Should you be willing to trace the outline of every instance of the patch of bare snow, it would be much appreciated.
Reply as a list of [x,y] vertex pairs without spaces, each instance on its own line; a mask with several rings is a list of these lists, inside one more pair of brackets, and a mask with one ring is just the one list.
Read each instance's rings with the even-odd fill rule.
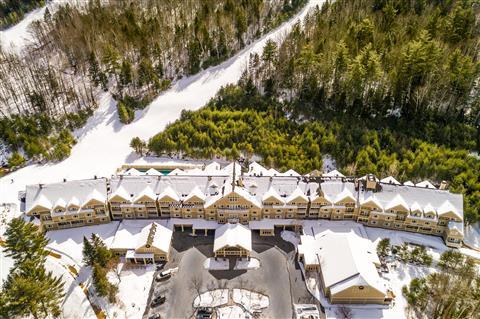
[[217,309],[217,318],[220,319],[232,319],[236,318],[241,319],[250,318],[245,315],[245,314],[242,308],[236,305],[232,305],[234,306],[228,306]]

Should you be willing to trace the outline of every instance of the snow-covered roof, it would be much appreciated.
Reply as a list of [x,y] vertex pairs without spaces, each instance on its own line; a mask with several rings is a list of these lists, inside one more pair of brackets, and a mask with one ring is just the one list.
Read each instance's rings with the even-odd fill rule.
[[403,197],[399,194],[398,194],[393,197],[393,199],[383,208],[386,210],[387,210],[400,206],[404,208],[404,209],[408,211],[409,210],[409,206]]
[[366,180],[370,177],[368,176],[371,176],[376,180],[374,181],[379,182],[379,180],[376,176],[369,174],[371,175],[365,175],[359,178],[359,180]]
[[299,173],[292,169],[290,169],[285,172],[280,175],[284,176],[294,176],[298,177],[301,176]]
[[334,202],[335,204],[338,203],[343,200],[348,199],[355,201],[356,200],[355,197],[350,189],[346,188],[345,188],[335,197]]
[[157,248],[166,253],[168,253],[170,247],[173,231],[170,229],[156,222],[148,222],[147,225],[145,220],[123,220],[120,224],[112,242],[110,246],[111,249],[117,249],[128,250],[132,249],[135,250],[148,244],[153,247]]
[[437,210],[438,215],[439,217],[450,212],[457,216],[457,217],[461,218],[464,217],[460,215],[457,210],[452,204],[449,200],[444,201],[441,205]]
[[150,186],[146,186],[143,191],[142,191],[135,197],[134,202],[136,202],[140,200],[145,197],[146,197],[151,200],[154,201],[156,200],[156,195],[155,193]]
[[386,288],[385,284],[378,274],[376,266],[379,263],[375,248],[372,243],[368,240],[359,236],[355,232],[343,233],[337,233],[330,230],[326,230],[314,237],[309,235],[301,235],[301,243],[298,247],[299,253],[303,255],[306,263],[321,265],[320,269],[325,287],[329,288],[332,294],[336,294],[353,286],[368,286],[383,294],[386,294]]
[[93,201],[97,201],[103,203],[105,203],[106,199],[106,196],[105,196],[96,189],[93,189],[92,191],[87,197],[83,203],[83,205],[84,205],[93,200]]
[[298,186],[286,199],[286,202],[289,203],[294,200],[298,198],[300,198],[307,202],[308,202],[308,198]]
[[429,202],[425,207],[424,205],[424,210],[423,208],[424,214],[430,213],[434,213],[435,215],[436,211],[435,209]]
[[423,210],[419,203],[415,201],[415,203],[414,201],[410,207],[410,210],[413,212],[423,212]]
[[184,175],[185,173],[184,171],[178,168],[175,168],[175,169],[168,173],[168,175]]
[[427,180],[423,181],[414,185],[417,187],[421,187],[433,189],[436,189],[436,187],[431,183]]
[[284,198],[281,197],[275,189],[274,187],[271,187],[267,190],[268,191],[264,193],[262,197],[262,202],[268,200],[269,198],[273,198],[281,202],[282,203],[284,203]]
[[164,174],[162,174],[162,173],[153,168],[148,169],[145,173],[145,175],[159,176]]
[[249,166],[249,169],[247,174],[251,176],[257,175],[258,176],[262,175],[266,176],[268,170],[263,166],[256,162],[252,162]]
[[415,186],[415,184],[414,183],[410,181],[407,181],[402,184],[405,186]]
[[454,230],[458,231],[461,235],[464,235],[464,223],[462,222],[449,221],[448,224],[448,229],[450,230]]
[[205,193],[201,191],[199,187],[197,186],[196,185],[184,200],[185,201],[187,201],[195,197],[199,198],[200,200],[205,201],[206,197]]
[[68,202],[67,207],[80,207],[80,203],[79,199],[75,196],[73,196]]
[[[66,203],[64,199],[62,198],[58,198],[55,202],[53,206],[53,208],[57,208],[58,207],[62,208],[66,208]],[[42,207],[44,207],[43,205]]]
[[130,195],[123,186],[119,186],[109,197],[111,199],[112,199],[116,197],[119,197],[124,200],[129,202],[131,201],[131,197]]
[[335,170],[337,169],[333,170],[327,173],[323,174],[324,177],[345,177],[345,175],[344,175],[337,170]]
[[42,207],[49,210],[53,208],[54,203],[66,207],[74,206],[78,208],[84,203],[93,192],[98,193],[106,199],[106,179],[102,178],[97,179],[77,180],[46,184],[38,185],[40,184],[29,185],[26,187],[25,202],[25,210],[27,213],[37,206],[38,207]]
[[143,175],[142,172],[141,172],[135,168],[132,168],[128,169],[125,173],[125,175]]
[[379,209],[383,209],[383,206],[372,192],[369,192],[368,195],[364,196],[360,201],[360,205],[371,204],[372,204],[378,208]]
[[240,224],[232,224],[228,223],[221,226],[215,230],[214,248],[214,252],[226,247],[239,247],[243,248],[248,251],[252,251],[252,245],[251,230],[248,228]]
[[386,177],[380,180],[381,183],[384,183],[397,185],[401,185],[401,183],[394,178],[395,177],[389,176],[387,177]]
[[178,195],[173,189],[170,185],[163,190],[163,192],[158,195],[158,199],[160,200],[165,197],[168,197],[176,201],[179,201],[180,199]]

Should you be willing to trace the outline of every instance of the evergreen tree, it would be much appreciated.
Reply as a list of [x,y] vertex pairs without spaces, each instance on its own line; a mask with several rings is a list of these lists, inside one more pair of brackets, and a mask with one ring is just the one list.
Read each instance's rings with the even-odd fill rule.
[[21,218],[13,218],[8,224],[5,234],[5,248],[6,256],[11,257],[14,261],[14,268],[17,268],[27,261],[31,260],[39,264],[43,264],[48,253],[45,248],[48,243],[48,240],[39,229],[38,226],[26,222]]
[[83,247],[82,251],[83,257],[83,263],[89,266],[93,266],[94,263],[96,259],[96,253],[93,246],[89,240],[85,237],[83,239]]

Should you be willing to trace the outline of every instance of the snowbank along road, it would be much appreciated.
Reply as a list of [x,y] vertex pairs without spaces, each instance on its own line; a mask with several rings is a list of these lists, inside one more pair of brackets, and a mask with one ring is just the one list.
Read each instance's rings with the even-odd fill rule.
[[116,112],[116,103],[108,93],[101,96],[99,106],[87,123],[85,127],[74,132],[78,142],[73,148],[70,157],[61,162],[42,165],[31,165],[19,170],[0,179],[0,203],[7,202],[17,202],[18,191],[23,190],[27,184],[58,182],[65,178],[69,180],[73,179],[92,178],[95,174],[99,177],[112,175],[118,167],[125,163],[133,162],[138,158],[132,151],[129,145],[132,138],[137,136],[143,139],[147,139],[159,132],[169,123],[177,119],[183,109],[194,110],[198,109],[211,99],[221,87],[238,81],[251,53],[261,53],[266,41],[270,39],[277,41],[284,35],[290,31],[292,27],[298,20],[303,19],[309,10],[317,6],[321,6],[324,0],[311,0],[299,13],[276,29],[256,41],[220,65],[206,69],[195,75],[180,80],[174,83],[171,88],[159,96],[145,109],[136,113],[136,120],[128,125],[122,125],[119,121]]

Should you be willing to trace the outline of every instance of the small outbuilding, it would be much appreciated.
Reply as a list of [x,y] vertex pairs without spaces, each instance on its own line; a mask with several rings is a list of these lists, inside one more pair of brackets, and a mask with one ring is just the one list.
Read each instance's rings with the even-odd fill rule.
[[249,257],[252,250],[252,238],[250,229],[240,224],[232,224],[228,223],[223,225],[216,229],[215,233],[214,246],[214,251],[215,257],[237,256],[240,257]]

